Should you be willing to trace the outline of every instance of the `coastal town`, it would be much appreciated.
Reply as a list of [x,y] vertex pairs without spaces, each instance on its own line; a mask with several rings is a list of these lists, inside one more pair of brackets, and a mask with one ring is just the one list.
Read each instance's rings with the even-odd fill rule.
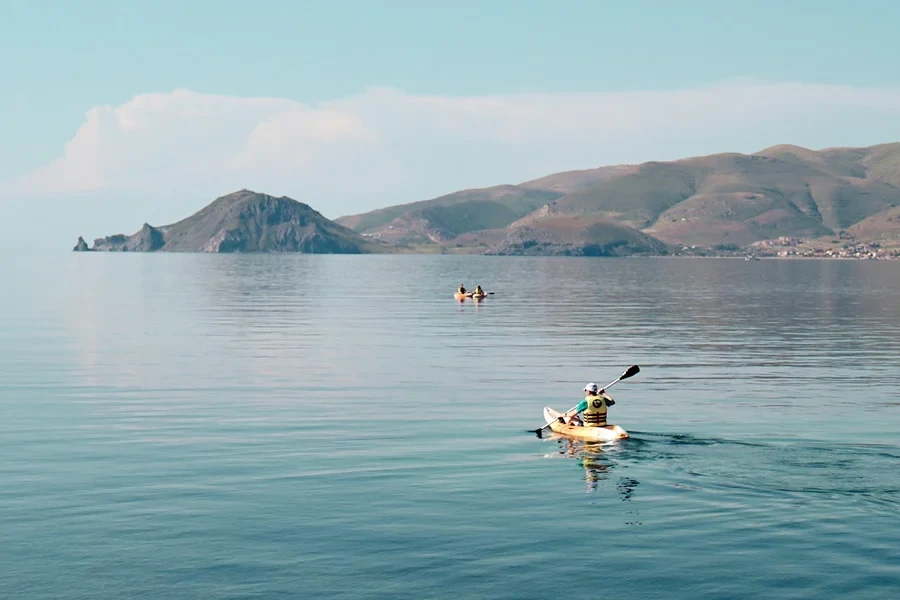
[[810,258],[833,259],[878,260],[893,260],[900,259],[900,247],[884,247],[878,242],[863,243],[851,238],[843,237],[824,242],[820,239],[811,241],[796,237],[784,236],[776,238],[758,241],[743,247],[733,244],[721,244],[710,247],[696,246],[683,246],[676,256],[721,256],[742,257],[748,260],[763,258]]
[[812,243],[806,242],[800,238],[784,236],[775,239],[758,241],[752,244],[750,248],[753,255],[761,257],[791,257],[887,260],[900,258],[900,248],[883,248],[879,242],[861,243],[852,239],[844,239],[832,240],[827,245],[820,242]]

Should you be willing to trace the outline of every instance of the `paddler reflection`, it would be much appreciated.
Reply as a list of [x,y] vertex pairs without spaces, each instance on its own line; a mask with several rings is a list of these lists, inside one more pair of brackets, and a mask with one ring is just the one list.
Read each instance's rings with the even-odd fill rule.
[[[611,472],[618,467],[612,451],[615,447],[603,442],[582,441],[561,437],[558,441],[561,454],[574,459],[583,469],[588,492],[596,491],[602,481],[609,480]],[[618,493],[622,496],[622,500],[630,500],[639,482],[631,477],[620,477],[616,485]]]
[[608,479],[610,470],[614,467],[614,463],[609,457],[604,455],[603,443],[575,440],[563,438],[559,440],[561,448],[560,453],[575,459],[577,463],[583,467],[589,492],[596,489],[601,481]]

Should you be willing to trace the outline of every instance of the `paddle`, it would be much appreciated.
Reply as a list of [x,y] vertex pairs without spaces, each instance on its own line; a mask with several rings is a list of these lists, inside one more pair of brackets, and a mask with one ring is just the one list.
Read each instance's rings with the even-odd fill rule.
[[[640,372],[640,367],[637,365],[632,365],[619,377],[602,388],[601,391],[605,391],[620,381],[631,377]],[[530,431],[540,436],[542,432],[550,426],[553,421],[546,423],[542,428]],[[579,406],[577,405],[566,411],[563,415],[567,414]]]

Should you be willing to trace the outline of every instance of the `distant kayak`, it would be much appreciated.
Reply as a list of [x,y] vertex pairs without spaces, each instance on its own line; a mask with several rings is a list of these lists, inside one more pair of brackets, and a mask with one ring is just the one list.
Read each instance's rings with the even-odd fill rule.
[[590,427],[569,425],[559,422],[558,419],[563,414],[549,407],[544,407],[543,411],[545,422],[549,423],[549,427],[554,432],[575,439],[581,440],[602,442],[628,438],[629,434],[618,425],[608,425],[605,427]]
[[484,293],[468,292],[464,293],[456,292],[453,297],[458,300],[463,300],[469,298],[473,298],[479,300],[483,299],[490,295],[494,295],[494,292],[482,292]]

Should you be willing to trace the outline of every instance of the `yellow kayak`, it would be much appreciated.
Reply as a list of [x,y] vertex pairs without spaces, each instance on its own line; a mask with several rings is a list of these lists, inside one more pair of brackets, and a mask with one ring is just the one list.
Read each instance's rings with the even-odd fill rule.
[[473,293],[471,297],[475,299],[483,299],[487,297],[487,294],[475,294]]
[[611,441],[628,438],[629,434],[618,425],[608,425],[604,427],[590,427],[569,425],[559,422],[558,419],[563,414],[549,407],[544,407],[543,411],[545,422],[549,424],[551,430],[556,433],[575,439],[600,442]]

